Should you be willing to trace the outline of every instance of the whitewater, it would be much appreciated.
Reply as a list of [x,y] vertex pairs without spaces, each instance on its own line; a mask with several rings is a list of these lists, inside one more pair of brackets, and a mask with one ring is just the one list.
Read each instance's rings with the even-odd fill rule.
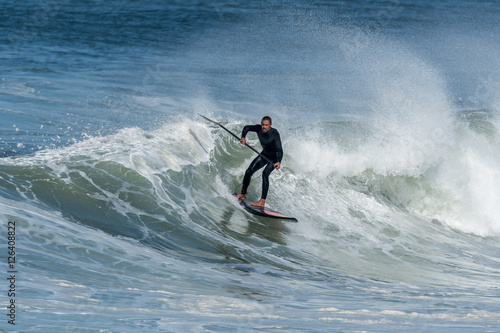
[[[499,330],[500,224],[500,92],[499,5],[495,2],[397,2],[359,1],[354,2],[294,1],[187,3],[154,1],[148,4],[118,0],[91,5],[62,0],[52,7],[17,8],[1,4],[4,14],[0,92],[0,149],[1,293],[0,329],[7,332],[424,332],[495,332]],[[296,224],[247,214],[231,194],[240,189],[245,170],[256,155],[221,128],[198,117],[198,113],[214,119],[235,133],[269,115],[280,132],[284,153],[281,169],[271,173],[268,206],[298,219]],[[258,172],[251,181],[250,196],[257,200],[262,184]],[[16,303],[15,324],[10,323],[8,304]],[[15,273],[15,296],[10,295],[8,277]],[[258,138],[250,133],[246,142],[259,149]],[[37,27],[28,36],[26,27]]]

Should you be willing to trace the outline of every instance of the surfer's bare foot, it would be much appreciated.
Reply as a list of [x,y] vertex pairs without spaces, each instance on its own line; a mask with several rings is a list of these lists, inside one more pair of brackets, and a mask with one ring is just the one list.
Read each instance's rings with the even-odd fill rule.
[[265,201],[267,200],[263,199],[261,199],[259,200],[250,204],[253,206],[260,207],[264,207],[265,205]]
[[236,197],[237,198],[241,200],[244,200],[245,199],[245,195],[243,194],[237,194]]

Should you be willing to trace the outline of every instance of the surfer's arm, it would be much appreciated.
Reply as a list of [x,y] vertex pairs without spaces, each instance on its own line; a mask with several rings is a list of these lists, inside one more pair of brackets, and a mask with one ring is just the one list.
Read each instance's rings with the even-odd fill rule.
[[274,142],[275,146],[276,154],[276,160],[274,161],[278,162],[275,164],[276,169],[279,169],[280,165],[278,165],[276,168],[276,164],[278,164],[282,161],[283,155],[283,153],[281,141],[279,133],[276,130]]
[[260,130],[261,126],[262,125],[248,125],[243,128],[241,136],[240,143],[244,145],[246,144],[246,136],[249,131],[257,132]]

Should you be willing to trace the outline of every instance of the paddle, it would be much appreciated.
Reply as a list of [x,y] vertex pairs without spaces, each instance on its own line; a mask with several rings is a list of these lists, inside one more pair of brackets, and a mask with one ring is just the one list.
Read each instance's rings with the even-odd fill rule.
[[[212,120],[198,113],[198,115],[205,119],[206,120],[215,124],[219,126],[223,129],[229,133],[239,141],[240,139],[239,137],[225,127],[219,123]],[[245,144],[245,145],[256,153],[258,154],[267,161],[272,164],[274,164],[270,159],[260,153],[255,149],[251,146],[246,143]]]

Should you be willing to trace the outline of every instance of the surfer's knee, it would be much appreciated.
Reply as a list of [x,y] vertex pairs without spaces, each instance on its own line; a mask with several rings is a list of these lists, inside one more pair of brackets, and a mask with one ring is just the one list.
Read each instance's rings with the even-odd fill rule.
[[267,165],[262,174],[264,178],[265,177],[269,177],[269,176],[274,169],[275,168],[271,165]]
[[250,167],[248,168],[247,169],[245,173],[246,178],[247,177],[251,177],[255,171],[251,168]]

